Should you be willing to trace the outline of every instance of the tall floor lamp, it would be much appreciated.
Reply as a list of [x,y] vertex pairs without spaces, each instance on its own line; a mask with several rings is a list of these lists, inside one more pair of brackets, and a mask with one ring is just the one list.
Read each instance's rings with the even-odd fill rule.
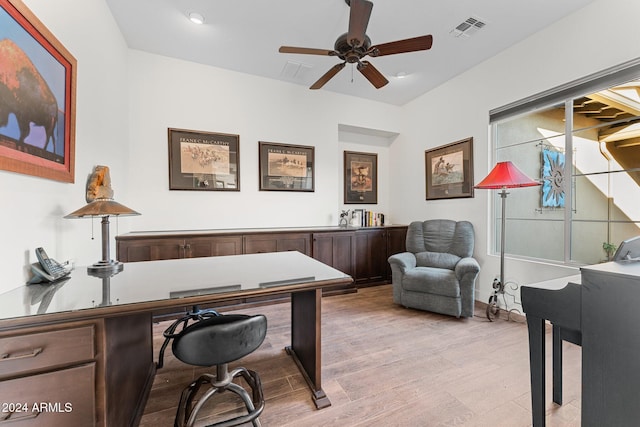
[[522,172],[510,161],[504,162],[498,162],[489,174],[479,183],[474,187],[478,189],[502,189],[500,193],[502,214],[501,221],[500,265],[500,276],[499,283],[493,282],[494,293],[489,300],[489,305],[487,308],[487,316],[490,320],[499,312],[499,308],[497,304],[497,297],[498,293],[503,294],[505,285],[504,276],[505,229],[505,204],[508,193],[506,189],[511,188],[537,186],[541,184],[533,180]]

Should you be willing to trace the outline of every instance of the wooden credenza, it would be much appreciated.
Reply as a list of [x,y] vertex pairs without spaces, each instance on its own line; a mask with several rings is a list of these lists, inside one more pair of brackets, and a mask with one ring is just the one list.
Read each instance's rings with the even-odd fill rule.
[[404,252],[407,226],[393,226],[360,228],[344,227],[274,228],[184,231],[130,232],[116,237],[117,251],[117,260],[124,262],[132,262],[156,260],[234,255],[266,252],[299,251],[339,270],[353,277],[355,286],[367,286],[389,282],[391,273],[387,258],[395,253]]

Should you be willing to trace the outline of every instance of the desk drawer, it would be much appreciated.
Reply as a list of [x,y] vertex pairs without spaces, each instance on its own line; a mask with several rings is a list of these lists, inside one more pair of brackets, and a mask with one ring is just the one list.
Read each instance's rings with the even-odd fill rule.
[[10,337],[0,338],[0,379],[8,377],[15,377],[22,374],[53,367],[69,365],[77,362],[95,359],[95,333],[93,324],[81,327]]
[[0,426],[20,427],[95,426],[95,362],[84,365],[53,372],[4,381],[0,381]]

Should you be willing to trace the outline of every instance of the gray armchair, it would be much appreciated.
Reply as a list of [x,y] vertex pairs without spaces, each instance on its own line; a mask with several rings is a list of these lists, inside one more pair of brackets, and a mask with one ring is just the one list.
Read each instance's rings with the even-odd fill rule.
[[474,312],[474,301],[475,281],[480,269],[478,262],[472,256],[474,245],[474,230],[471,222],[438,219],[411,223],[408,228],[406,239],[406,252],[393,255],[388,259],[392,270],[393,299],[395,303],[408,307],[460,317],[472,317]]

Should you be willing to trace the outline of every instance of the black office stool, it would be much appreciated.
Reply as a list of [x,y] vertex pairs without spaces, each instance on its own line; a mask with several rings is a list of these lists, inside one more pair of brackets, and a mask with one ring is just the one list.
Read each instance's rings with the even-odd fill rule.
[[[216,366],[216,375],[204,374],[182,391],[174,426],[179,427],[191,427],[195,423],[197,414],[207,400],[219,392],[230,391],[240,396],[249,412],[244,415],[210,425],[220,427],[235,426],[250,422],[255,426],[261,426],[258,418],[265,406],[260,379],[256,372],[239,367],[229,373],[228,364],[251,353],[259,347],[265,339],[267,327],[267,318],[263,315],[250,316],[244,315],[224,315],[209,318],[193,324],[187,327],[173,338],[172,349],[175,357],[185,363],[200,366]],[[243,377],[252,390],[252,399],[244,388],[232,381],[239,376]],[[193,401],[201,386],[207,383],[212,387],[193,405]]]
[[219,316],[218,312],[212,309],[201,309],[196,305],[194,305],[191,311],[186,313],[183,317],[177,320],[168,327],[163,333],[165,340],[162,345],[160,350],[156,366],[157,370],[163,367],[165,351],[170,341],[179,334],[175,332],[178,326],[182,325],[181,330],[184,330],[187,326],[189,322],[196,321],[200,321],[212,317]]

